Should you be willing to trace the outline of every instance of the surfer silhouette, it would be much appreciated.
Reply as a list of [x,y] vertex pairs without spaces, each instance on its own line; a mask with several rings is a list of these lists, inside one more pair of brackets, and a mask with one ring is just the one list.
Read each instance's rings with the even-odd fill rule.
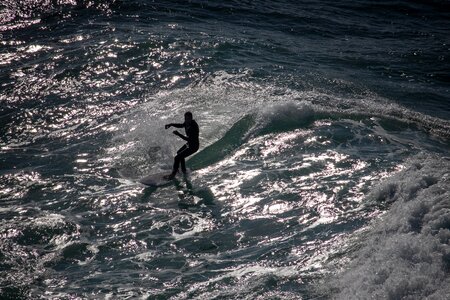
[[181,169],[184,174],[186,174],[185,158],[199,150],[199,126],[193,118],[192,112],[186,112],[184,115],[185,123],[171,123],[165,125],[165,129],[172,127],[181,128],[185,128],[186,137],[180,133],[176,130],[172,132],[179,137],[188,142],[176,152],[178,154],[174,157],[174,161],[172,173],[170,174],[163,177],[168,180],[172,180],[175,176],[178,171],[179,167],[181,163]]

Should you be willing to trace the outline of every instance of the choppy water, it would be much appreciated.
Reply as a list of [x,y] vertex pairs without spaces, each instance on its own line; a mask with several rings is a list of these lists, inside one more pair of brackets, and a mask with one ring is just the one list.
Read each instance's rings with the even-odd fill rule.
[[[135,299],[445,299],[450,293],[450,106],[448,69],[450,8],[446,1],[396,1],[372,3],[368,1],[232,1],[224,3],[201,1],[25,1],[6,0],[0,6],[0,298],[7,299]],[[147,188],[136,181],[149,173],[170,169],[174,153],[183,143],[162,126],[171,121],[181,121],[185,110],[191,110],[201,129],[201,150],[186,163],[194,170],[190,177],[160,188]]]

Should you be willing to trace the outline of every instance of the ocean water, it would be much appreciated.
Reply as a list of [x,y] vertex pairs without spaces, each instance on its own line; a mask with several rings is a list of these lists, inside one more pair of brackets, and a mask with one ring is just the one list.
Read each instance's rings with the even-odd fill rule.
[[[2,0],[0,8],[0,299],[447,299],[450,294],[450,4],[443,1],[145,1]],[[192,173],[158,189],[141,185],[137,180],[153,172],[170,171],[174,153],[184,143],[163,126],[169,122],[181,122],[185,111],[192,111],[200,127],[201,149],[186,162]]]

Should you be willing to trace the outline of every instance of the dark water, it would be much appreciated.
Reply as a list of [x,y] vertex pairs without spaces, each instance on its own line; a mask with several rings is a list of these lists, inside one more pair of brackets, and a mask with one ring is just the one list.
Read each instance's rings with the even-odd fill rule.
[[[450,225],[450,101],[449,92],[450,6],[447,1],[230,1],[223,3],[212,1],[5,1],[0,4],[0,299],[384,299],[446,299],[450,293]],[[169,122],[180,122],[186,109],[192,111],[201,128],[201,150],[187,162],[193,173],[161,188],[150,188],[137,183],[145,175],[170,169],[174,152],[184,144],[162,126]]]

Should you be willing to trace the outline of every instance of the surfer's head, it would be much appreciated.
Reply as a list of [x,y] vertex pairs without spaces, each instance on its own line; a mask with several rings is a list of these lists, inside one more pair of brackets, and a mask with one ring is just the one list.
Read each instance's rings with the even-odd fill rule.
[[187,111],[189,112],[187,112],[184,114],[185,122],[189,122],[188,123],[192,121],[193,120],[193,116],[191,112]]

